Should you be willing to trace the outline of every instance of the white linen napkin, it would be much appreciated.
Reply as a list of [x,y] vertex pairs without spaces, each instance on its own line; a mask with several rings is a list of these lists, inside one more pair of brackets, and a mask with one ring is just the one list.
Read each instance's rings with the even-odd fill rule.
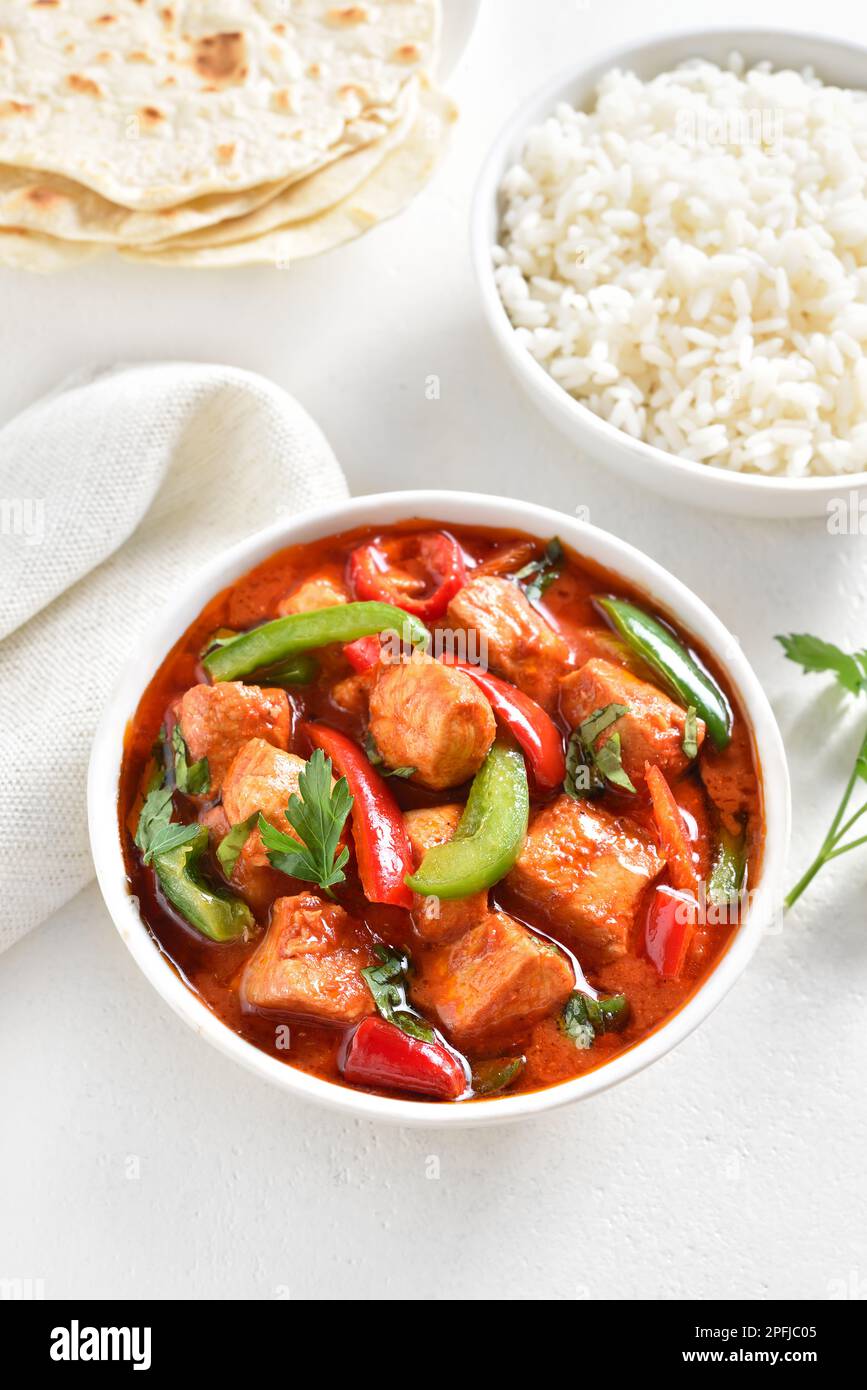
[[0,952],[76,894],[92,876],[86,821],[86,772],[93,733],[111,687],[137,636],[188,576],[217,553],[282,515],[348,495],[342,472],[322,432],[294,399],[266,379],[237,369],[204,364],[162,363],[92,372],[69,381],[0,430]]

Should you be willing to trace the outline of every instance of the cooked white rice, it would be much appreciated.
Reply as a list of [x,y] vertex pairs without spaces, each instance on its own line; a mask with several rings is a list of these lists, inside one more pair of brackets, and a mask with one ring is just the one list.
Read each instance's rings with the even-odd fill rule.
[[564,104],[527,136],[522,159],[503,179],[500,245],[494,251],[498,288],[519,340],[567,391],[621,430],[680,456],[734,470],[793,477],[867,470],[867,94],[823,86],[811,72],[772,71],[767,63],[747,71],[737,54],[726,69],[698,60],[647,82],[615,69],[599,85],[595,108],[589,115]]

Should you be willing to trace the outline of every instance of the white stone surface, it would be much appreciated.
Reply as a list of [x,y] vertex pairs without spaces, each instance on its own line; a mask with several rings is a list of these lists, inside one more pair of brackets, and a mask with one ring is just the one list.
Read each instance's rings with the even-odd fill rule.
[[[616,1091],[523,1127],[449,1134],[377,1129],[292,1103],[201,1045],[153,994],[125,952],[93,888],[0,960],[0,1277],[42,1278],[47,1296],[319,1297],[833,1297],[865,1280],[865,1018],[867,857],[852,856],[827,872],[714,1016],[670,1058]],[[0,419],[23,406],[67,372],[92,361],[170,357],[223,360],[264,372],[297,393],[329,433],[355,491],[442,484],[521,496],[567,510],[586,505],[593,521],[637,543],[697,590],[738,634],[773,700],[790,753],[796,802],[792,868],[805,865],[830,816],[864,721],[820,680],[800,677],[772,640],[776,632],[808,629],[850,645],[865,645],[867,578],[864,538],[828,536],[823,523],[748,524],[677,509],[588,469],[518,395],[489,341],[477,303],[466,247],[468,200],[482,155],[511,106],[576,53],[661,26],[745,21],[823,28],[865,39],[864,22],[845,0],[739,3],[722,13],[707,0],[646,6],[634,0],[489,0],[471,49],[452,84],[464,111],[451,157],[433,185],[404,216],[351,247],[293,270],[189,274],[97,265],[47,280],[0,272]],[[425,377],[441,376],[441,400],[425,399]]]

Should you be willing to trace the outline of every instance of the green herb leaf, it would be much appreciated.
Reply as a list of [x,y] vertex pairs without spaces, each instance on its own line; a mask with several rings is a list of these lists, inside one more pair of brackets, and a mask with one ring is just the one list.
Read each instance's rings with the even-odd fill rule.
[[839,684],[849,693],[858,694],[867,690],[867,649],[849,654],[837,646],[809,634],[790,634],[777,637],[787,657],[802,667],[805,673],[831,672]]
[[560,576],[564,553],[562,545],[558,537],[554,537],[548,542],[542,559],[529,562],[513,576],[523,589],[528,599],[539,600],[545,592]]
[[627,706],[615,703],[596,709],[579,727],[581,736],[587,746],[591,748],[602,733],[620,718],[629,711]]
[[566,777],[564,781],[564,792],[574,799],[581,800],[596,796],[604,792],[604,781],[596,769],[592,758],[588,754],[581,737],[580,729],[575,729],[569,739],[566,755]]
[[409,957],[393,950],[378,942],[373,949],[380,963],[362,970],[362,974],[367,983],[381,1016],[398,1027],[410,1036],[429,1042],[437,1040],[435,1030],[422,1018],[410,1010],[406,997],[406,980],[410,967]]
[[621,1030],[628,1020],[630,1012],[627,997],[623,994],[595,999],[576,990],[571,994],[564,1007],[559,1023],[561,1029],[579,1049],[589,1049],[597,1036],[608,1032]]
[[220,843],[217,849],[217,857],[227,879],[231,879],[237,861],[249,836],[256,825],[258,818],[258,812],[254,812],[245,820],[232,827]]
[[503,1090],[513,1082],[523,1069],[527,1059],[522,1055],[481,1061],[474,1066],[472,1073],[472,1088],[476,1095],[492,1094]]
[[204,795],[208,792],[210,784],[209,764],[207,758],[203,758],[190,765],[188,759],[188,749],[179,724],[175,724],[172,734],[172,746],[174,757],[175,776],[177,788],[180,792],[192,796]]
[[383,763],[383,759],[372,733],[368,730],[364,737],[363,744],[365,754],[372,765],[378,767]]
[[697,757],[698,749],[697,710],[690,704],[686,713],[682,746],[682,751],[687,758],[692,759]]
[[383,777],[397,777],[403,779],[413,776],[417,770],[414,766],[402,766],[391,769],[385,768],[383,758],[371,733],[368,731],[365,736],[363,744],[365,753],[372,766],[377,767]]
[[162,854],[194,840],[202,828],[197,824],[185,826],[170,822],[173,812],[172,789],[163,787],[150,792],[143,803],[135,836],[135,843],[142,852],[144,863],[150,865],[155,855]]
[[622,765],[621,748],[621,737],[619,733],[614,733],[595,753],[595,761],[597,769],[607,782],[614,786],[631,793],[635,793],[636,789]]
[[589,1018],[587,1007],[587,996],[574,991],[567,1000],[559,1020],[559,1026],[566,1036],[581,1050],[589,1049],[595,1040],[595,1030]]
[[576,799],[597,795],[604,790],[605,782],[632,793],[636,790],[622,766],[620,733],[614,733],[600,748],[596,746],[598,739],[611,725],[628,712],[628,706],[611,703],[595,710],[570,736],[566,759],[567,773],[563,786],[566,793]]
[[337,855],[338,841],[354,801],[345,778],[340,778],[332,789],[332,761],[316,748],[299,777],[299,791],[290,796],[285,815],[301,842],[276,829],[260,814],[258,818],[258,826],[272,866],[292,877],[316,883],[332,897],[332,886],[345,880],[344,868],[350,856],[346,847]]

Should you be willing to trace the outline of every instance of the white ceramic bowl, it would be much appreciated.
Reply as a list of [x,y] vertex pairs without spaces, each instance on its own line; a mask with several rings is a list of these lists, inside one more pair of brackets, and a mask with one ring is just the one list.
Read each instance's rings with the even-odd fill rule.
[[[199,574],[141,636],[103,715],[94,743],[89,771],[88,806],[92,853],[102,894],[120,935],[148,980],[188,1025],[231,1058],[290,1093],[358,1116],[413,1125],[468,1126],[518,1119],[590,1096],[632,1075],[670,1050],[713,1010],[744,969],[780,901],[790,816],[788,771],[780,733],[763,690],[734,638],[696,596],[657,564],[618,538],[559,512],[509,499],[458,492],[418,491],[362,497],[280,521],[230,550]],[[281,547],[362,525],[381,525],[413,516],[460,524],[519,528],[545,539],[556,533],[579,553],[622,575],[721,658],[734,688],[742,699],[760,748],[766,830],[763,866],[751,906],[725,954],[695,996],[659,1030],[599,1070],[547,1090],[473,1104],[442,1105],[385,1098],[348,1089],[310,1076],[260,1051],[227,1028],[181,981],[159,952],[140,917],[126,880],[117,817],[118,784],[125,730],[148,683],[167,653],[212,596]]]
[[442,27],[439,59],[436,70],[437,76],[443,80],[449,77],[456,67],[469,43],[479,16],[482,0],[443,0],[442,13]]
[[802,68],[810,64],[824,81],[851,88],[866,86],[867,48],[813,34],[761,29],[715,29],[675,33],[623,45],[555,77],[520,107],[497,138],[483,166],[475,192],[471,217],[472,252],[485,315],[512,372],[543,413],[591,460],[676,501],[733,514],[760,517],[797,517],[826,515],[832,499],[847,499],[853,490],[867,488],[867,471],[841,477],[792,480],[742,474],[683,459],[625,434],[569,395],[518,341],[496,287],[491,252],[497,240],[500,221],[499,189],[504,172],[519,157],[527,130],[548,116],[560,100],[589,109],[597,82],[615,65],[633,70],[646,80],[694,56],[723,63],[734,49],[750,63],[769,58],[776,67]]

